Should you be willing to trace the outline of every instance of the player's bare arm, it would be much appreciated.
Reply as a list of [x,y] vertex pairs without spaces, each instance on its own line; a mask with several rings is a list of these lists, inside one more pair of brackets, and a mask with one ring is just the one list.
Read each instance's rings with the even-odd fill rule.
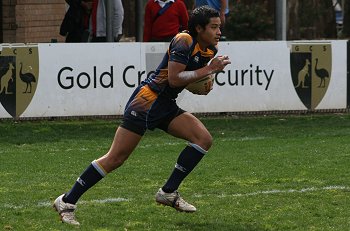
[[202,68],[192,71],[185,71],[186,65],[185,65],[181,63],[170,61],[168,65],[168,77],[169,85],[172,87],[180,87],[185,86],[202,78],[208,75],[222,71],[225,67],[227,65],[231,63],[228,56],[220,56],[213,58],[208,64],[208,65]]
[[[185,71],[186,65],[172,61],[168,62],[168,79],[170,87],[182,87],[201,79],[206,76],[224,70],[225,66],[231,63],[228,56],[217,56],[210,61],[207,65],[199,69],[191,71]],[[195,28],[196,34],[197,32],[196,39],[202,50],[206,50],[210,45],[217,46],[221,35],[220,26],[221,22],[219,17],[213,17],[209,19],[209,23],[204,27],[197,25]]]

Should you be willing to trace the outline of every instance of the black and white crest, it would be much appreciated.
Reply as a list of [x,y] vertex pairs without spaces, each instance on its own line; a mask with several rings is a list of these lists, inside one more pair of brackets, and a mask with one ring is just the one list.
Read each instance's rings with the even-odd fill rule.
[[302,42],[300,43],[294,43],[291,45],[290,64],[291,75],[296,92],[307,109],[314,110],[322,100],[328,88],[331,78],[332,60],[331,43],[308,43]]
[[0,54],[0,102],[7,112],[14,118],[18,118],[26,109],[30,103],[35,93],[38,81],[39,75],[38,50],[37,46],[23,46],[19,47],[2,47]]

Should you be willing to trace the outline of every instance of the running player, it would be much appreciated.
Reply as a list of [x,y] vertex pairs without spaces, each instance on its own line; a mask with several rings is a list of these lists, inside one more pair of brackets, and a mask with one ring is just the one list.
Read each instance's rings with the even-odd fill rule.
[[178,107],[175,100],[180,92],[190,83],[194,82],[210,74],[222,71],[230,62],[228,56],[219,56],[214,58],[217,52],[217,45],[221,35],[220,26],[220,16],[217,11],[207,6],[203,6],[192,10],[189,21],[189,32],[180,33],[174,37],[161,63],[154,74],[140,84],[130,98],[125,109],[123,121],[117,130],[112,144],[109,151],[103,156],[92,162],[77,180],[69,192],[63,194],[56,199],[53,205],[60,215],[63,222],[75,225],[79,225],[74,213],[77,202],[81,196],[85,192],[109,173],[122,165],[136,147],[147,129],[152,130],[158,127],[173,136],[186,140],[188,144],[180,154],[178,158],[173,171],[165,184],[157,192],[155,198],[156,202],[165,205],[174,207],[177,211],[195,212],[196,208],[184,200],[176,190],[184,179],[196,166],[212,145],[212,137],[203,124],[194,116]]

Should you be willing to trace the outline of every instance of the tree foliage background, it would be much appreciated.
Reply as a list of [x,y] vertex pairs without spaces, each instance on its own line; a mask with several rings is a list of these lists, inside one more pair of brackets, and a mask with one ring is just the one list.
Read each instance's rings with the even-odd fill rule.
[[[342,30],[338,29],[335,18],[335,12],[333,4],[333,0],[287,0],[287,40],[311,39],[327,39],[350,38],[350,0],[338,0],[343,7],[343,22]],[[224,29],[224,33],[228,40],[275,40],[275,4],[276,0],[229,0],[230,14]],[[135,36],[135,13],[135,2],[138,0],[122,0],[124,5],[125,14],[124,21],[124,34],[129,37]],[[193,10],[194,0],[181,0],[184,1],[189,11]],[[148,0],[143,0],[144,6]]]
[[[308,39],[336,39],[338,34],[334,8],[332,0],[287,0],[287,36],[288,40]],[[231,13],[225,28],[226,33],[229,40],[264,40],[269,39],[273,40],[275,37],[275,0],[262,0],[258,1],[248,0],[230,1],[230,4]],[[346,14],[346,9],[342,11]],[[344,22],[344,30],[346,26]],[[348,1],[344,1],[348,4]]]

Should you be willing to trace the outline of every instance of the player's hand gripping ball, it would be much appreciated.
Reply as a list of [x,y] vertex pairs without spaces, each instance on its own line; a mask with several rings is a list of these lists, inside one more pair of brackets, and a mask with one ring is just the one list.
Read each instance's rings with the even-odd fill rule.
[[207,95],[213,88],[214,78],[214,74],[210,74],[195,82],[188,84],[186,87],[187,90],[194,94],[201,95]]

